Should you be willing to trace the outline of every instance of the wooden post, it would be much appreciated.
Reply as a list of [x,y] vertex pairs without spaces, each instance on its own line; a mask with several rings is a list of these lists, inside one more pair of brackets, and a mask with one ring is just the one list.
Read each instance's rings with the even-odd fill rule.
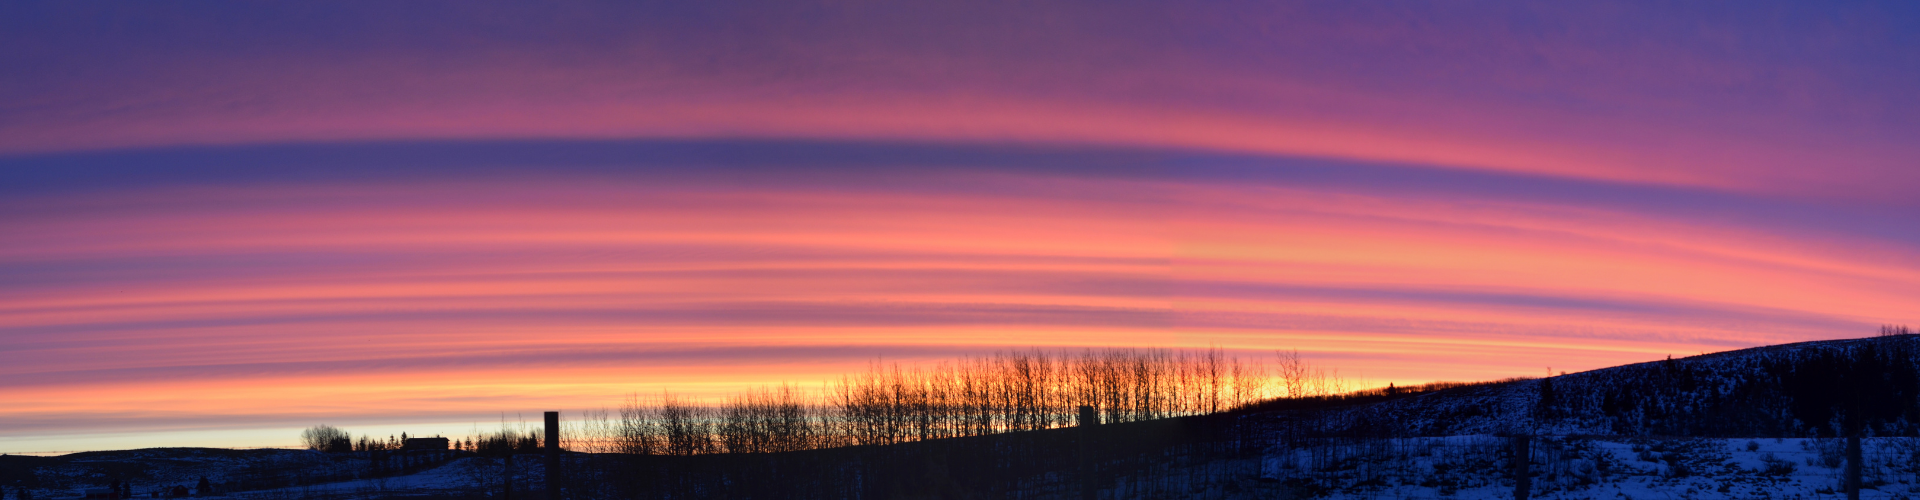
[[1082,405],[1078,407],[1078,428],[1077,432],[1078,458],[1078,468],[1081,479],[1081,500],[1095,500],[1097,495],[1098,483],[1094,475],[1090,447],[1093,437],[1092,427],[1098,424],[1098,418],[1093,406]]
[[545,475],[547,488],[547,500],[560,500],[560,452],[559,443],[560,439],[559,412],[555,411],[549,411],[544,413],[546,446]]
[[503,500],[512,500],[513,484],[513,462],[514,446],[510,440],[503,466],[504,476]]
[[1513,437],[1513,451],[1512,464],[1515,484],[1514,495],[1515,500],[1528,500],[1530,493],[1530,435],[1519,435]]
[[1857,433],[1848,437],[1846,450],[1847,456],[1847,468],[1845,472],[1845,489],[1848,500],[1858,500],[1860,496],[1862,461],[1862,450],[1860,438]]

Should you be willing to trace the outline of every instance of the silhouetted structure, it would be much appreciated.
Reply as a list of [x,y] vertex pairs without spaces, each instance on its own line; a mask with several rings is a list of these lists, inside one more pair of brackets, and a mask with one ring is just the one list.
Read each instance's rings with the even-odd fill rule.
[[1516,500],[1528,500],[1531,492],[1531,436],[1523,434],[1512,437],[1512,469],[1514,484],[1514,491],[1513,495]]
[[1098,417],[1094,406],[1083,405],[1078,407],[1078,419],[1079,431],[1076,439],[1078,447],[1078,472],[1081,478],[1081,500],[1093,500],[1097,497],[1098,483],[1092,464],[1092,437],[1091,427],[1098,424]]
[[408,438],[403,440],[402,447],[402,451],[444,451],[450,449],[450,442],[447,438],[441,437],[434,437],[430,438]]
[[1859,500],[1862,485],[1861,478],[1861,472],[1863,461],[1861,444],[1859,434],[1847,436],[1846,451],[1846,468],[1844,472],[1844,479],[1845,493],[1848,500]]
[[560,475],[559,420],[558,411],[549,411],[544,413],[545,437],[545,471],[548,500],[557,500],[561,499],[560,490],[561,480]]

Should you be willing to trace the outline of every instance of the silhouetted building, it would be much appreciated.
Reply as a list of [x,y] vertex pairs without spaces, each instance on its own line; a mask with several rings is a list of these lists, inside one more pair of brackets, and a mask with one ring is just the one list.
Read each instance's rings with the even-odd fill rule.
[[402,446],[402,450],[409,451],[420,450],[443,451],[448,450],[450,442],[447,438],[441,437],[434,437],[430,438],[408,438],[403,441]]

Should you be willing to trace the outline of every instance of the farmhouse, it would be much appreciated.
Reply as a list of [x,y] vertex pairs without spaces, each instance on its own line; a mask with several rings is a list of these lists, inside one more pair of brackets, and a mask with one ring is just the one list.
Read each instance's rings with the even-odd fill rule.
[[449,449],[449,439],[442,437],[432,437],[430,438],[407,438],[402,443],[402,450],[407,451],[425,450],[432,451],[444,451]]

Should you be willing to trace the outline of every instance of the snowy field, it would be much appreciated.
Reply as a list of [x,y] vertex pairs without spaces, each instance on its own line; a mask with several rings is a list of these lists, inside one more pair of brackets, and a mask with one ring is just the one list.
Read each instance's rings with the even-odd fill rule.
[[[461,496],[471,492],[483,495],[503,486],[501,473],[502,465],[501,460],[477,457],[466,457],[414,474],[344,481],[234,493],[228,495],[233,498],[266,500],[279,499],[346,498],[384,498],[400,496]],[[544,472],[536,460],[523,460],[524,464],[516,464],[514,475],[520,489],[535,485]]]
[[[1590,498],[1655,499],[1771,498],[1780,499],[1843,498],[1844,440],[1832,439],[1630,439],[1543,437],[1532,441],[1532,498],[1562,499]],[[1387,439],[1358,442],[1333,442],[1270,453],[1260,466],[1264,482],[1292,486],[1284,489],[1326,498],[1441,498],[1480,499],[1513,498],[1509,440],[1492,436],[1461,436],[1442,438]],[[1920,498],[1919,441],[1911,438],[1864,438],[1863,498],[1896,499]]]
[[[1119,477],[1101,486],[1101,498],[1163,498],[1504,499],[1513,497],[1512,448],[1507,438],[1485,435],[1451,437],[1308,441],[1297,447],[1271,450],[1252,459],[1162,463],[1150,479]],[[1584,438],[1534,437],[1531,447],[1532,496],[1543,499],[1841,499],[1845,441],[1837,439]],[[133,463],[145,470],[132,481],[137,498],[170,484],[190,487],[203,475],[229,498],[263,500],[497,496],[505,480],[501,459],[466,456],[428,464],[411,473],[379,477],[355,477],[368,463],[307,451],[166,449],[90,454],[35,471],[43,487],[32,492],[35,499],[75,498],[87,487],[100,487]],[[1920,438],[1865,438],[1862,499],[1920,499]],[[539,459],[525,457],[513,467],[516,490],[539,490],[543,473]],[[248,478],[271,477],[291,483],[242,489]]]
[[[451,453],[418,453],[410,456],[421,464],[411,473],[396,471],[376,477],[366,472],[375,468],[365,454],[326,454],[313,451],[274,449],[236,450],[208,448],[160,448],[150,449],[83,453],[45,459],[31,472],[39,486],[31,491],[33,499],[81,498],[88,488],[104,488],[121,481],[127,482],[135,498],[148,498],[176,486],[195,490],[203,477],[217,494],[236,498],[266,493],[278,498],[374,497],[390,492],[441,492],[458,490],[481,475],[497,479],[499,467],[480,467],[486,459],[460,458]],[[14,489],[7,488],[11,500]]]

